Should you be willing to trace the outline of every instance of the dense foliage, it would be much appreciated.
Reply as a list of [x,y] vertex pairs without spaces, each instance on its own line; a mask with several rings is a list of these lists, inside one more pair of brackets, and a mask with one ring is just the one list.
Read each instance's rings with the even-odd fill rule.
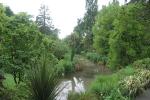
[[[68,35],[65,39],[61,40],[58,37],[59,30],[52,25],[52,20],[49,14],[49,8],[45,5],[41,5],[41,7],[35,21],[32,20],[32,16],[24,12],[21,12],[16,14],[7,6],[0,3],[0,100],[55,100],[60,90],[58,87],[60,79],[72,73],[76,74],[80,74],[76,76],[82,77],[89,76],[85,74],[94,73],[93,78],[98,74],[100,69],[101,75],[98,75],[86,91],[85,93],[74,93],[69,94],[68,100],[132,100],[138,95],[142,93],[145,89],[150,88],[150,0],[132,0],[128,2],[125,0],[125,5],[120,5],[118,1],[114,0],[106,6],[103,6],[101,10],[98,11],[98,0],[86,0],[85,9],[86,11],[83,18],[78,19],[77,25],[73,30],[72,34]],[[101,72],[106,70],[109,70],[109,74]],[[79,78],[79,83],[83,80]]]
[[150,33],[149,12],[149,4],[145,3],[136,3],[125,5],[121,7],[120,8],[118,2],[115,1],[107,7],[103,7],[102,9],[97,16],[96,22],[93,28],[94,36],[94,46],[97,51],[101,54],[107,55],[109,59],[108,62],[108,66],[109,66],[113,69],[117,69],[121,67],[122,66],[127,65],[138,59],[143,59],[141,58],[149,57],[149,48],[149,40],[150,36],[149,31]]
[[119,83],[119,81],[123,79],[127,76],[133,75],[135,71],[133,70],[135,69],[128,67],[130,68],[123,69],[118,72],[113,74],[114,75],[104,75],[104,76],[102,75],[97,77],[95,81],[92,83],[91,88],[91,93],[92,91],[95,95],[96,93],[97,98],[100,99],[105,100],[107,96],[110,96],[111,94],[111,92],[112,90],[117,88]]
[[[149,57],[150,50],[149,45],[149,41],[150,33],[149,35],[150,30],[149,29],[150,25],[148,17],[147,9],[149,8],[149,5],[143,4],[139,4],[132,4],[125,6],[123,6],[118,16],[114,22],[114,27],[115,25],[114,32],[110,37],[110,40],[109,45],[110,43],[109,61],[109,66],[115,67],[129,64],[138,59],[144,58],[145,57]],[[144,16],[144,18],[144,19],[140,17]],[[143,14],[144,11],[144,15]]]
[[133,67],[138,68],[150,70],[150,58],[145,58],[140,60],[134,61],[134,63],[132,65]]
[[112,35],[114,27],[113,23],[115,19],[118,14],[120,9],[119,2],[113,2],[113,3],[108,6],[109,7],[104,6],[100,12],[98,14],[96,18],[96,21],[94,27],[93,25],[94,39],[93,38],[94,43],[93,46],[95,47],[96,51],[100,53],[102,55],[108,55],[109,51],[109,37],[111,33]]
[[[44,100],[53,100],[55,97],[56,87],[59,82],[57,81],[57,77],[58,73],[52,74],[51,72],[56,70],[57,68],[55,67],[59,60],[64,59],[65,54],[69,52],[69,48],[67,44],[57,38],[57,34],[58,32],[54,29],[51,31],[46,31],[49,33],[44,33],[45,29],[43,29],[44,31],[42,31],[40,26],[43,23],[46,23],[41,19],[39,19],[35,22],[33,21],[31,16],[26,13],[22,12],[17,14],[14,14],[9,7],[6,7],[1,4],[0,5],[0,68],[4,73],[4,78],[7,78],[2,83],[0,78],[0,95],[1,95],[0,99],[4,100],[8,99],[9,100],[26,100],[30,97],[35,100],[44,98]],[[63,66],[67,71],[68,72],[73,70],[72,63],[70,60],[69,66],[67,62],[65,66]],[[44,56],[42,55],[46,55],[46,64],[45,64],[43,59],[40,59]],[[36,23],[41,20],[43,22],[42,23],[38,24]],[[8,72],[10,76],[8,78],[7,75]],[[46,27],[51,28],[48,25],[44,27]],[[16,96],[11,94],[16,93]],[[30,88],[29,89],[28,84],[30,84]],[[47,87],[46,91],[45,87]],[[3,76],[1,73],[0,75]],[[47,15],[42,15],[45,16]],[[50,33],[52,34],[47,34]],[[31,96],[29,95],[32,94]]]

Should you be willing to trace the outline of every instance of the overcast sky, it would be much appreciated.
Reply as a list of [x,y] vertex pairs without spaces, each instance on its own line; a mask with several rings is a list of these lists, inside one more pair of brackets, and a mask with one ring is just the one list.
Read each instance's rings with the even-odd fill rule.
[[[60,33],[59,37],[62,38],[63,38],[68,35],[73,31],[73,29],[77,24],[77,19],[83,17],[85,12],[85,0],[0,0],[0,3],[2,3],[9,6],[13,11],[14,13],[23,12],[27,12],[29,14],[33,15],[35,17],[37,14],[38,16],[38,9],[39,9],[41,4],[45,4],[49,7],[50,11],[50,15],[53,21],[54,26],[59,29],[60,29]],[[114,1],[112,0],[97,0],[99,1],[98,4],[100,10],[102,6],[103,5],[107,5],[110,1]],[[119,1],[122,5],[124,2],[124,0],[119,0]]]

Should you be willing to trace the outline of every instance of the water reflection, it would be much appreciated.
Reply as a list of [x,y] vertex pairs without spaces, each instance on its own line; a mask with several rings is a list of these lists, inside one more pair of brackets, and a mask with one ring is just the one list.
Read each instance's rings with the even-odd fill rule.
[[80,78],[76,79],[78,78],[74,77],[73,78],[72,80],[69,80],[61,82],[61,83],[58,88],[61,90],[61,91],[56,98],[56,100],[67,100],[69,92],[73,91],[74,92],[81,93],[85,92],[84,81]]
[[73,77],[74,83],[75,83],[74,90],[75,92],[80,93],[85,92],[84,83],[83,84],[84,81],[80,78],[79,77],[78,81],[76,77]]

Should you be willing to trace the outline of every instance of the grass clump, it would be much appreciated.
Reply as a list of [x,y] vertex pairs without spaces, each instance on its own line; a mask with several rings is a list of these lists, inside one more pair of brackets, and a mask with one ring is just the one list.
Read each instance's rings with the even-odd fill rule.
[[40,62],[42,63],[40,63],[35,66],[34,67],[29,74],[30,74],[29,76],[30,86],[29,84],[31,94],[31,98],[34,100],[54,100],[59,92],[57,88],[58,87],[58,83],[59,83],[58,77],[57,75],[46,60],[45,59]]
[[102,55],[100,55],[97,53],[91,52],[87,52],[86,54],[86,58],[90,60],[95,63],[102,62],[104,64],[106,64],[107,60],[107,57]]
[[95,95],[99,98],[97,99],[103,99],[107,96],[110,95],[110,91],[115,87],[117,87],[118,78],[115,74],[113,75],[103,75],[105,76],[102,75],[97,77],[96,80],[92,83],[91,88],[92,89],[90,89],[92,93],[97,94]]
[[96,80],[92,83],[90,90],[92,93],[96,94],[97,98],[101,100],[102,100],[106,99],[107,96],[107,99],[110,95],[114,95],[112,94],[113,92],[111,91],[117,88],[118,88],[119,82],[119,81],[123,79],[127,76],[133,75],[135,72],[136,71],[132,68],[128,67],[124,69],[122,69],[119,71],[111,75],[103,75],[97,76]]
[[150,58],[143,58],[145,59],[138,60],[133,63],[132,66],[136,68],[140,68],[150,70]]
[[57,72],[60,74],[64,73],[65,75],[70,73],[74,72],[74,66],[72,62],[69,60],[63,59],[59,61],[57,65],[56,63],[55,69],[56,67]]
[[150,85],[150,71],[148,70],[142,69],[138,69],[136,73],[133,75],[125,77],[124,79],[119,82],[119,88],[124,96],[129,96],[127,97],[133,98],[138,95],[142,93],[144,90],[145,89],[149,87]]
[[82,94],[72,92],[72,93],[69,94],[68,99],[69,100],[96,100],[98,99],[94,97],[96,96],[92,94],[87,92],[85,93],[80,93]]

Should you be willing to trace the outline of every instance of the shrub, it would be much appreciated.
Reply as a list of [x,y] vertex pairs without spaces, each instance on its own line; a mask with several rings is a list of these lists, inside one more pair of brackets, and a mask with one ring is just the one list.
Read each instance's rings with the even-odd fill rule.
[[30,93],[29,88],[26,83],[22,83],[24,82],[21,83],[17,86],[16,87],[14,90],[14,93],[12,94],[16,94],[16,96],[18,99],[13,98],[15,99],[12,100],[25,100],[29,99]]
[[16,85],[12,75],[10,74],[4,74],[5,78],[6,78],[3,82],[4,87],[6,87],[8,89],[14,89]]
[[150,58],[143,58],[145,59],[134,61],[135,62],[131,65],[133,65],[133,67],[146,69],[150,70]]
[[125,68],[120,70],[116,73],[119,79],[120,80],[126,77],[127,76],[134,75],[137,71],[133,68],[129,66],[128,66]]
[[84,56],[85,56],[86,52],[85,51],[81,51],[81,55]]
[[115,87],[117,87],[118,77],[115,75],[108,75],[104,76],[98,76],[94,82],[92,83],[91,88],[92,89],[90,89],[92,93],[97,94],[95,95],[99,98],[97,99],[103,99],[107,96],[110,95],[110,91]]
[[74,62],[71,61],[70,53],[68,53],[64,55],[64,59],[59,60],[58,62],[55,66],[55,68],[56,72],[60,75],[61,74],[62,76],[62,73],[67,74],[74,72]]
[[104,75],[98,76],[94,82],[92,83],[90,91],[95,94],[96,94],[96,95],[98,99],[102,99],[102,100],[111,95],[115,95],[110,93],[112,92],[111,91],[116,88],[118,87],[119,81],[123,79],[127,76],[133,75],[135,72],[134,68],[128,67],[123,69],[122,69],[116,73],[115,73],[111,75]]
[[62,75],[65,71],[64,67],[63,62],[61,59],[58,63],[58,64],[55,65],[55,73],[56,71],[58,75]]
[[53,53],[59,60],[64,58],[65,54],[69,52],[69,48],[66,44],[61,41],[53,41],[52,47],[51,48]]
[[33,100],[54,100],[56,97],[58,92],[59,92],[57,88],[59,82],[58,80],[58,76],[56,74],[48,65],[50,65],[47,61],[47,59],[43,58],[45,59],[41,60],[41,63],[39,63],[36,65],[34,67],[29,74],[29,78],[30,84],[29,86],[31,91],[30,91],[32,95],[31,96]]
[[97,62],[100,60],[100,56],[98,54],[90,52],[89,51],[86,55],[87,58],[92,61],[96,63]]
[[15,86],[14,87],[10,89],[8,86],[8,88],[6,87],[4,88],[0,88],[0,100],[28,100],[29,98],[29,90],[28,86],[24,83],[20,83],[19,85]]
[[[122,8],[118,10],[116,12],[118,11],[118,13],[113,22],[113,26],[111,32],[111,33],[109,36],[109,58],[108,65],[113,69],[118,69],[118,67],[123,66],[125,66],[132,63],[136,60],[145,57],[150,57],[149,39],[150,37],[149,31],[145,31],[150,28],[147,25],[147,21],[150,19],[138,19],[140,18],[140,14],[147,9],[150,9],[142,3],[138,2],[140,3],[134,3],[124,6],[120,7]],[[145,18],[147,15],[148,14],[145,14]],[[149,5],[148,3],[145,5]],[[111,8],[110,10],[112,10]],[[106,33],[105,31],[104,33]],[[99,37],[98,35],[97,37]],[[149,14],[148,15],[149,17]]]
[[130,97],[134,97],[135,95],[143,90],[141,86],[141,82],[140,82],[139,78],[138,78],[135,76],[129,76],[127,77],[120,82],[119,87],[121,91],[123,94],[124,95]]
[[74,67],[72,62],[67,60],[64,60],[64,64],[63,62],[64,66],[63,64],[65,70],[65,74],[68,74],[74,71]]
[[83,71],[85,64],[84,59],[83,59],[78,55],[76,55],[73,60],[73,64],[75,69],[75,71]]
[[89,93],[80,93],[82,94],[76,93],[70,93],[68,97],[68,100],[97,100],[93,94]]
[[63,59],[61,60],[60,60],[56,66],[55,66],[58,73],[61,74],[59,73],[63,74],[61,73],[68,74],[74,71],[74,67],[72,62],[69,60]]
[[[0,100],[12,100],[14,98],[11,96],[15,96],[12,94],[15,93],[7,89],[0,87]],[[16,100],[18,100],[17,98]]]
[[3,82],[4,89],[2,86],[0,89],[0,100],[27,100],[29,96],[29,89],[26,83],[22,82],[21,83],[16,85],[14,81],[13,76],[10,74],[4,74],[5,78],[6,78]]
[[126,97],[124,97],[118,88],[114,89],[113,89],[110,94],[110,95],[105,98],[105,100],[130,100]]
[[136,76],[138,76],[141,82],[142,87],[147,88],[149,88],[150,86],[150,71],[148,70],[139,69],[138,71],[137,69],[137,73]]
[[150,85],[150,72],[149,70],[145,70],[142,69],[138,70],[137,71],[134,75],[130,76],[128,76],[119,82],[119,88],[124,96],[132,97],[132,98],[136,96],[140,93],[144,91],[142,90],[146,88]]
[[106,64],[107,60],[107,57],[105,56],[100,55],[97,53],[91,52],[87,52],[86,56],[87,58],[88,59],[94,62],[94,63],[98,63],[100,61],[104,63],[102,64]]

